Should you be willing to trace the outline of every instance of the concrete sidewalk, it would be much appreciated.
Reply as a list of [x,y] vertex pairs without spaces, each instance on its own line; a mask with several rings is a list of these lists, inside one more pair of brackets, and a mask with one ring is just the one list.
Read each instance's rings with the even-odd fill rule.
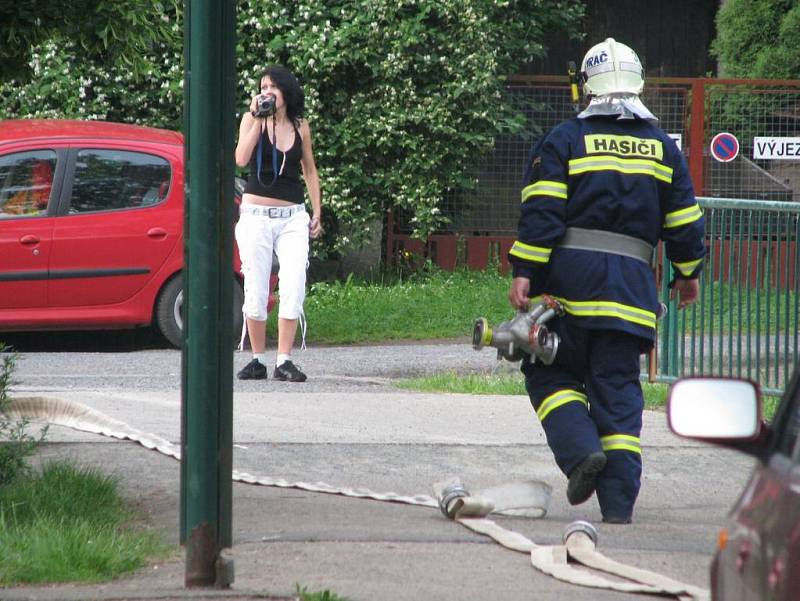
[[[557,469],[526,397],[415,394],[375,383],[362,393],[357,388],[330,392],[309,391],[301,385],[270,387],[268,391],[237,390],[234,395],[234,469],[265,476],[410,495],[432,493],[432,483],[456,474],[472,490],[521,479],[539,478],[555,488],[550,509],[544,520],[498,517],[495,521],[541,544],[560,544],[563,527],[579,518],[594,522],[600,533],[600,550],[613,559],[652,570],[696,586],[708,588],[708,568],[720,524],[747,477],[751,461],[738,454],[677,439],[668,432],[663,413],[646,412],[643,436],[645,476],[633,526],[602,525],[595,499],[577,508],[566,504],[565,479]],[[329,590],[352,601],[411,600],[471,601],[517,599],[599,601],[653,599],[649,596],[583,588],[562,583],[534,570],[527,555],[509,550],[450,521],[434,509],[281,488],[234,484],[234,546],[228,553],[235,562],[235,582],[230,590],[185,589],[183,552],[109,584],[0,589],[0,599],[30,600],[221,598],[251,599],[292,598],[297,585],[312,591]],[[119,476],[123,493],[135,501],[150,523],[174,544],[178,538],[179,463],[137,444],[53,427],[40,454],[42,459],[72,457],[82,464],[97,466]],[[181,398],[177,390],[134,392],[123,390],[51,390],[46,395],[81,402],[137,428],[178,442]]]

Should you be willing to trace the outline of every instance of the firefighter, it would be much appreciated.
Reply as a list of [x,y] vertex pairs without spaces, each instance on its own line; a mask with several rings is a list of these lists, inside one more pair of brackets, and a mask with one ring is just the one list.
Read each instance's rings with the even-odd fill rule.
[[652,267],[655,246],[661,239],[672,268],[671,294],[681,308],[696,301],[704,255],[704,218],[695,198],[684,157],[674,141],[656,125],[657,119],[639,98],[644,86],[643,68],[634,50],[610,37],[590,49],[582,61],[580,78],[589,103],[583,112],[553,128],[532,150],[524,184],[517,239],[508,253],[514,274],[508,297],[513,307],[524,311],[544,293],[561,302],[566,313],[547,324],[561,339],[552,365],[526,355],[521,365],[528,393],[558,466],[568,478],[567,497],[572,506],[585,502],[596,492],[604,523],[630,524],[640,485],[642,466],[640,434],[642,425],[643,397],[640,382],[640,356],[654,345],[659,303]]

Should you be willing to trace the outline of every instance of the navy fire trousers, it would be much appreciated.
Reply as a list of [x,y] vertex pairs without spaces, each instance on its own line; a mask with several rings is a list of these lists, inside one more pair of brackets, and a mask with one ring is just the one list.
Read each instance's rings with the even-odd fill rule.
[[573,317],[552,319],[547,325],[550,330],[558,333],[561,339],[555,361],[549,366],[525,358],[521,366],[530,400],[541,422],[558,467],[567,475],[591,453],[602,451],[607,455],[607,465],[597,478],[596,492],[603,517],[631,518],[640,486],[642,466],[640,436],[642,423],[643,397],[640,382],[640,355],[649,344],[646,340],[621,331],[578,328]]

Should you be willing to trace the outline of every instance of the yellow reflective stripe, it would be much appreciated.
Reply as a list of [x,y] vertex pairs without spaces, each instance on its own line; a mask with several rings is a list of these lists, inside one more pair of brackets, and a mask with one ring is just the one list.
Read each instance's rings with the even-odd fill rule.
[[691,261],[683,263],[673,263],[674,267],[675,267],[680,271],[682,275],[687,276],[691,275],[691,274],[700,263],[701,263],[702,259]]
[[[655,329],[656,325],[656,317],[654,313],[637,307],[609,301],[572,301],[559,297],[553,297],[562,304],[566,312],[581,317],[613,317]],[[542,296],[537,296],[529,299],[532,306],[541,302]]]
[[548,414],[557,408],[562,406],[567,403],[572,402],[578,402],[583,403],[588,409],[588,403],[586,395],[570,389],[565,389],[557,391],[544,399],[536,412],[539,419],[543,421]]
[[616,434],[612,435],[604,436],[600,438],[602,448],[604,451],[619,450],[624,450],[634,453],[641,454],[641,442],[639,437],[621,434]]
[[544,180],[540,180],[523,188],[521,195],[521,202],[525,202],[534,196],[551,196],[563,199],[567,199],[567,185],[561,182]]
[[655,313],[636,307],[609,301],[570,301],[563,299],[558,299],[562,304],[567,312],[580,317],[611,317],[618,318],[645,326],[655,328],[656,324],[656,318]]
[[553,249],[544,247],[539,247],[525,244],[516,240],[508,253],[523,260],[542,263],[549,263],[550,255]]
[[588,172],[605,171],[616,171],[627,174],[647,175],[668,183],[672,182],[672,169],[653,160],[643,159],[625,159],[617,157],[596,155],[569,161],[569,176],[577,175]]
[[675,228],[695,221],[702,217],[702,211],[698,204],[696,204],[689,207],[669,213],[665,216],[664,227],[667,228]]

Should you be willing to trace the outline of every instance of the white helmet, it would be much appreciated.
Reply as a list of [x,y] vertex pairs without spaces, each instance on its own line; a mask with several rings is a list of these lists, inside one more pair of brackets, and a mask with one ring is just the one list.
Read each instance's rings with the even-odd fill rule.
[[637,55],[631,48],[624,44],[616,42],[613,38],[607,38],[605,41],[594,46],[588,51],[583,60],[581,68],[581,74],[584,94],[588,96],[599,96],[616,93],[640,94],[644,86],[644,79],[643,68]]

